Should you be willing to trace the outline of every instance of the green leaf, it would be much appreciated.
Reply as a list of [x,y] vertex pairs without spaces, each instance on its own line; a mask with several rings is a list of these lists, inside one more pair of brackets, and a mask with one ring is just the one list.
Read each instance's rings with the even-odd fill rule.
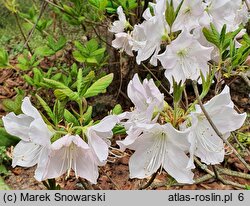
[[86,58],[80,53],[82,52],[80,52],[76,50],[77,51],[73,51],[73,56],[75,59],[77,61],[81,63],[85,62],[86,60]]
[[90,71],[88,75],[84,77],[82,81],[82,85],[81,92],[79,94],[80,97],[83,97],[87,90],[90,86],[95,77],[95,73],[94,71]]
[[16,114],[20,114],[22,113],[21,109],[22,101],[24,97],[24,94],[17,94],[14,100],[8,99],[3,100],[2,102],[3,108],[4,106],[5,111],[12,112],[14,112]]
[[92,39],[90,40],[86,43],[86,48],[89,52],[90,53],[91,53],[97,50],[99,46],[98,42],[96,41],[98,40]]
[[92,118],[92,113],[93,109],[92,106],[88,106],[87,111],[84,113],[83,118],[84,124],[86,125],[92,120],[91,116]]
[[55,102],[53,109],[53,112],[55,116],[55,125],[56,125],[61,121],[63,117],[66,104],[66,101],[61,101],[57,99]]
[[37,47],[35,51],[35,54],[43,57],[44,56],[50,56],[56,53],[54,52],[56,51],[54,51],[50,48],[46,46],[40,46],[42,47]]
[[9,67],[9,60],[8,53],[2,48],[0,48],[0,68],[5,68]]
[[205,79],[204,75],[202,73],[200,74],[202,81],[202,92],[200,96],[201,100],[202,99],[206,96],[209,91],[212,84],[215,73],[216,68],[212,68],[214,69],[208,73]]
[[46,111],[47,114],[54,123],[55,121],[55,116],[52,111],[50,107],[48,105],[40,96],[36,94],[36,97],[45,111]]
[[42,82],[43,76],[43,75],[40,69],[36,68],[34,68],[33,70],[34,76],[33,74],[33,79],[35,84],[38,85]]
[[79,69],[77,76],[77,83],[76,81],[77,85],[77,90],[78,94],[81,94],[83,87],[83,78],[82,69]]
[[5,183],[2,177],[0,177],[0,190],[10,190],[9,186]]
[[76,92],[72,91],[69,87],[65,86],[64,84],[54,80],[50,79],[44,78],[44,82],[49,86],[52,88],[57,89],[54,92],[55,95],[58,99],[63,100],[67,97],[69,97],[69,99],[73,101],[77,101],[79,100],[79,96]]
[[4,146],[8,147],[14,145],[16,145],[19,141],[20,139],[17,137],[9,134],[9,132],[8,134],[4,128],[0,128],[0,146]]
[[80,125],[76,117],[72,114],[66,109],[64,111],[64,116],[65,120],[69,123],[73,123],[74,126],[79,126]]
[[166,9],[165,16],[166,20],[170,27],[173,25],[174,21],[176,16],[175,17],[175,12],[172,0],[171,0],[170,4],[169,1],[166,1],[167,6]]
[[112,111],[112,114],[117,115],[121,114],[123,112],[122,108],[120,104],[119,104],[115,105],[115,106]]
[[204,27],[203,30],[202,29],[204,35],[207,40],[208,41],[215,45],[216,47],[220,49],[220,39],[219,34],[217,35],[215,34],[210,30]]
[[34,82],[32,78],[29,76],[25,74],[23,77],[26,83],[27,82],[29,85],[34,86]]
[[48,42],[47,46],[53,50],[55,52],[59,51],[60,50],[65,46],[66,42],[67,41],[65,37],[61,36],[60,37],[58,41],[57,42],[52,38],[54,37],[50,36],[48,38]]
[[126,128],[125,130],[124,126],[120,125],[117,125],[112,129],[113,135],[121,134],[120,135],[126,134]]
[[109,86],[113,79],[113,73],[109,74],[99,79],[89,87],[84,95],[85,98],[87,98],[95,96],[102,92]]
[[106,49],[107,48],[102,48],[98,49],[91,53],[91,56],[94,56],[103,55]]
[[220,37],[220,44],[223,45],[224,43],[226,32],[226,24],[224,24],[221,30]]
[[184,84],[183,86],[181,81],[178,85],[174,80],[173,78],[173,98],[174,104],[178,104],[180,101],[181,100],[183,91],[185,87]]

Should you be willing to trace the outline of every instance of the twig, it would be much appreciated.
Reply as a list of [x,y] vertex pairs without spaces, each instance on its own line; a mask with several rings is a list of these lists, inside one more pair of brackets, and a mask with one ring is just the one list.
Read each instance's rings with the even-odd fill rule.
[[148,188],[153,182],[157,175],[158,171],[154,173],[146,184],[140,187],[139,190],[142,190]]
[[212,168],[214,172],[216,180],[217,179],[219,179],[219,175],[217,170],[215,166],[216,165],[212,165]]
[[28,46],[28,43],[32,36],[39,21],[42,16],[43,12],[44,12],[47,5],[46,1],[43,1],[40,9],[39,15],[37,19],[30,32],[29,31],[29,36],[28,36],[26,41],[24,45],[25,48],[27,44]]
[[91,26],[94,32],[98,38],[98,39],[102,41],[107,45],[112,48],[112,45],[110,44],[100,36],[93,25]]
[[[15,13],[14,12],[14,16],[16,20],[17,24],[22,36],[23,36],[24,41],[25,41],[26,43],[27,39],[24,33],[20,23],[19,20],[18,15]],[[27,46],[27,47],[30,53],[33,54],[33,53],[28,43]]]
[[[245,185],[242,185],[231,181],[225,180],[222,176],[217,173],[218,177],[217,175],[217,179],[223,183],[223,184],[228,185],[229,185],[240,188],[245,188]],[[202,169],[208,173],[209,174],[215,177],[215,174],[210,170],[206,167],[204,167],[204,165],[196,158],[194,159],[195,161],[201,168]]]
[[104,169],[101,168],[101,170],[104,174],[107,178],[108,176],[108,178],[118,191],[119,189],[120,191],[120,188],[113,180],[104,170]]
[[243,173],[241,172],[233,171],[229,169],[227,169],[216,167],[216,168],[218,171],[220,173],[231,176],[242,178],[246,179],[250,179],[250,174]]
[[247,84],[249,88],[250,86],[250,81],[248,77],[245,73],[241,72],[240,71],[239,75]]
[[243,0],[245,3],[248,9],[248,11],[250,11],[250,7],[249,2],[248,0]]
[[123,81],[122,77],[123,79],[122,74],[122,68],[121,55],[122,55],[120,52],[120,62],[119,67],[120,71],[119,69],[120,73],[120,81],[119,88],[117,93],[116,100],[117,101],[121,90],[122,88],[122,79]]
[[[209,174],[207,174],[201,177],[197,178],[193,184],[199,184],[208,180],[212,178],[213,178],[213,176]],[[152,184],[151,188],[153,189],[157,189],[156,188],[165,186],[166,187],[168,185],[167,182],[163,182],[165,183],[158,183]],[[187,184],[181,183],[175,183],[173,184],[169,185],[171,186],[184,186]]]
[[185,100],[186,110],[188,109],[189,101],[188,103],[188,98],[186,90],[185,86],[183,91]]
[[160,85],[165,92],[171,97],[173,98],[173,94],[172,96],[167,89],[163,86],[161,82],[154,74],[146,65],[142,63],[142,65],[154,78],[156,80],[160,83]]
[[[29,20],[25,18],[23,18],[25,21],[32,25],[34,25],[34,23],[33,23]],[[45,35],[49,35],[49,33],[43,30],[41,32],[45,34]],[[57,40],[55,38],[52,39]]]
[[250,171],[250,167],[246,162],[240,155],[236,150],[228,141],[228,140],[223,138],[223,136],[217,128],[211,119],[209,115],[203,105],[200,99],[198,90],[197,83],[196,81],[193,81],[193,86],[196,98],[197,99],[201,109],[208,121],[214,130],[216,134],[220,137],[225,144],[227,144],[234,153],[238,158],[244,165],[248,170],[249,171]]

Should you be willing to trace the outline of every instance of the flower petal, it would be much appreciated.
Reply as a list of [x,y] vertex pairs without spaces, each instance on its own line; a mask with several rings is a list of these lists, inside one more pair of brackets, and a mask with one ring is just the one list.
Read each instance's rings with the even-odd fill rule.
[[101,165],[105,164],[106,161],[108,156],[108,149],[109,145],[100,137],[94,132],[92,132],[88,134],[88,143],[91,149],[96,156],[98,164]]
[[47,147],[43,147],[41,150],[38,160],[37,168],[36,168],[35,172],[35,176],[34,176],[37,181],[43,181],[44,179],[45,174],[46,176],[46,172],[47,164],[48,164],[50,155],[51,149]]
[[247,116],[246,113],[238,114],[234,109],[229,106],[225,106],[220,108],[220,111],[217,112],[217,114],[212,116],[212,120],[218,129],[222,134],[229,132],[235,131],[235,130],[240,128],[244,123],[245,120]]
[[189,161],[190,160],[183,150],[182,150],[173,144],[169,143],[171,144],[168,144],[167,149],[165,152],[166,158],[165,156],[165,160],[163,163],[163,167],[169,174],[170,175],[178,181],[176,182],[183,183],[188,183],[192,184],[194,182],[193,179],[194,175],[191,170],[187,168]]
[[15,146],[13,154],[12,167],[15,167],[16,165],[24,167],[31,167],[37,164],[38,160],[42,147],[34,143],[30,142],[22,141],[22,140]]
[[150,176],[158,170],[161,165],[161,156],[159,152],[157,147],[161,144],[157,141],[157,137],[155,138],[150,134],[144,134],[139,138],[137,139],[136,143],[138,146],[136,149],[134,154],[130,157],[129,164],[130,178],[145,178]]
[[26,96],[23,100],[23,102],[21,106],[21,109],[25,115],[32,117],[35,119],[40,118],[42,118],[40,114],[36,108],[32,105],[29,98],[27,97]]
[[82,150],[82,149],[77,151],[77,156],[73,170],[76,171],[79,176],[88,180],[92,183],[95,184],[97,183],[97,179],[99,175],[98,168],[96,164],[95,163],[95,159],[92,154],[89,150]]
[[51,136],[52,138],[53,133],[49,130],[47,125],[44,123],[43,119],[39,118],[35,120],[30,124],[30,128],[28,134],[32,142],[39,144],[39,145],[48,146],[51,144],[50,141]]
[[34,119],[33,118],[23,114],[21,114],[17,116],[12,112],[2,118],[6,131],[10,134],[18,137],[25,141],[30,141],[30,139],[28,135],[29,129],[29,127],[31,123]]

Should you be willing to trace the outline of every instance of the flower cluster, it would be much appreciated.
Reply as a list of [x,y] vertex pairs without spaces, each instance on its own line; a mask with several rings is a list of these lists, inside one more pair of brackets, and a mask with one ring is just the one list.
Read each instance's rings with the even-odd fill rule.
[[[184,83],[186,79],[197,80],[200,76],[201,72],[205,77],[209,70],[207,63],[209,60],[217,58],[216,49],[203,37],[202,30],[203,27],[209,27],[210,23],[214,24],[217,30],[220,31],[225,23],[227,26],[227,32],[233,31],[239,28],[240,24],[246,24],[248,17],[248,13],[246,5],[240,0],[223,0],[219,1],[213,0],[186,0],[182,1],[178,0],[156,0],[156,3],[150,3],[150,7],[144,11],[143,16],[145,20],[140,24],[135,25],[132,29],[123,12],[122,7],[118,7],[117,12],[119,15],[119,20],[114,22],[110,29],[110,31],[115,33],[115,39],[112,43],[113,47],[120,49],[130,55],[136,54],[136,60],[138,64],[145,60],[149,59],[152,65],[156,66],[159,60],[165,71],[165,75],[170,82],[171,86],[170,90],[172,91],[172,76],[177,83],[181,82]],[[170,5],[178,13],[175,18],[176,13],[168,14]],[[167,17],[168,15],[174,15],[169,20]]]
[[108,148],[110,144],[109,138],[113,135],[112,130],[116,123],[119,121],[117,117],[112,115],[106,117],[97,124],[94,125],[87,128],[85,133],[86,143],[80,135],[67,134],[53,142],[50,141],[55,132],[46,125],[37,109],[31,104],[30,99],[27,97],[23,99],[22,108],[23,114],[17,115],[10,113],[3,118],[4,125],[7,132],[20,138],[22,140],[14,147],[12,166],[14,167],[17,165],[25,167],[30,167],[37,164],[37,168],[35,172],[35,178],[39,181],[58,177],[67,172],[69,173],[72,168],[75,172],[75,175],[86,179],[93,183],[96,183],[98,176],[98,166],[105,165],[108,155]]
[[[180,183],[193,183],[193,174],[191,170],[194,168],[193,157],[196,156],[200,158],[202,162],[213,165],[218,164],[224,160],[224,146],[223,141],[216,133],[209,123],[202,111],[199,105],[195,105],[195,109],[185,117],[186,121],[179,124],[174,127],[170,122],[162,121],[161,114],[168,113],[168,108],[158,107],[164,104],[164,100],[162,95],[155,85],[152,80],[144,80],[142,84],[138,80],[138,75],[136,74],[129,84],[128,90],[128,94],[135,106],[134,111],[121,114],[120,118],[127,131],[128,136],[122,141],[117,142],[123,151],[126,147],[136,151],[131,157],[129,162],[130,178],[144,178],[150,176],[162,168],[166,171]],[[242,114],[238,114],[234,109],[234,105],[230,96],[229,87],[226,85],[222,92],[207,102],[204,106],[209,115],[220,131],[225,139],[229,137],[231,132],[241,127],[246,119],[246,113]],[[142,107],[139,106],[137,101],[144,103]],[[140,113],[140,108],[145,108]],[[135,101],[134,97],[139,97]],[[133,85],[133,90],[130,89]]]

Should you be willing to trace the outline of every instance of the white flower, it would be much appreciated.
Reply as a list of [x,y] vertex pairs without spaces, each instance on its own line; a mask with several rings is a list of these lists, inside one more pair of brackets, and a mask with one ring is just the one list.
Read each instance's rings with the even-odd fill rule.
[[200,26],[199,21],[199,20],[202,16],[204,13],[204,9],[202,4],[202,0],[184,0],[177,17],[174,22],[172,27],[172,31],[175,31],[182,30],[185,28],[189,31]]
[[184,153],[189,150],[190,144],[187,139],[188,131],[184,131],[182,132],[177,130],[170,124],[160,125],[156,123],[148,125],[144,124],[141,125],[143,132],[136,140],[133,145],[135,152],[131,157],[129,161],[129,169],[131,178],[145,178],[150,176],[154,173],[160,168],[163,168],[170,175],[174,178],[180,183],[193,183],[193,174],[191,168],[187,168],[189,161],[189,157]]
[[[215,132],[209,123],[202,111],[200,106],[196,105],[196,111],[192,112],[190,116],[192,125],[190,129],[190,133],[189,137],[192,144],[192,148],[190,153],[201,158],[201,161],[207,164],[218,164],[224,160],[224,145],[222,140]],[[204,105],[205,108],[218,130],[222,133],[225,139],[229,137],[231,132],[241,127],[246,119],[246,113],[242,114],[238,114],[234,109],[234,105],[232,101],[230,96],[229,87],[225,86],[224,90],[218,95],[214,97]]]
[[164,96],[159,90],[152,79],[148,80],[144,79],[142,84],[140,80],[138,74],[135,74],[132,80],[129,82],[127,92],[129,97],[135,106],[135,108],[141,111],[145,111],[151,104],[155,105],[155,106],[158,110],[162,110],[163,108],[164,100]]
[[132,47],[133,46],[132,42],[132,38],[130,34],[124,32],[120,32],[120,33],[115,34],[115,38],[112,42],[112,46],[117,49],[121,49],[121,52],[125,51],[128,55],[133,56]]
[[[137,46],[133,48],[134,50],[138,52],[137,55],[136,60],[139,65],[142,61],[143,61],[151,57],[150,62],[152,65],[156,66],[157,64],[157,60],[156,56],[157,56],[161,48],[160,47],[162,42],[162,38],[166,33],[170,31],[169,25],[167,23],[165,19],[166,1],[167,0],[158,0],[155,5],[151,4],[153,7],[154,12],[154,16],[153,17],[150,13],[148,8],[147,11],[146,9],[144,17],[147,19],[139,26],[143,29],[142,37],[136,37],[137,41]],[[138,47],[138,43],[139,43],[138,39],[142,39],[141,47]]]
[[212,47],[205,47],[200,44],[190,33],[185,30],[183,30],[181,34],[173,41],[167,47],[165,52],[158,56],[164,69],[166,69],[165,74],[166,78],[170,81],[171,87],[172,89],[172,76],[178,84],[181,80],[183,84],[186,79],[198,80],[201,71],[205,75],[209,72],[209,67],[207,63],[210,59],[211,53],[213,49]]
[[244,14],[242,13],[243,16],[239,18],[239,13],[238,13],[242,8],[242,0],[219,0],[221,1],[213,0],[208,0],[204,3],[205,11],[206,11],[205,15],[201,18],[200,22],[202,26],[209,26],[210,22],[214,24],[218,31],[221,31],[222,28],[225,23],[227,26],[227,32],[236,30],[239,26],[241,23],[245,23],[245,19],[247,18],[247,13],[244,12]]
[[96,159],[96,161],[100,166],[105,164],[108,156],[108,149],[110,145],[111,144],[109,138],[110,138],[114,135],[113,134],[112,130],[114,127],[119,121],[118,117],[113,115],[109,115],[100,121],[99,123],[88,128],[86,134],[88,140],[88,144],[94,155]]
[[[164,96],[159,90],[152,79],[149,80],[145,79],[142,84],[137,74],[135,74],[132,80],[129,82],[127,92],[129,97],[135,106],[134,110],[131,112],[124,112],[118,116],[120,120],[126,120],[126,122],[120,122],[124,125],[128,135],[125,139],[121,141],[117,141],[117,143],[120,147],[121,150],[125,150],[126,148],[130,148],[130,146],[141,133],[141,128],[137,128],[137,123],[152,123],[156,122],[158,117],[158,113],[163,109],[164,100]],[[155,112],[155,117],[152,116]]]
[[126,27],[127,23],[126,17],[121,6],[120,5],[117,9],[118,18],[119,20],[113,22],[113,24],[109,30],[110,32],[117,33],[123,32]]
[[95,184],[99,175],[98,171],[98,167],[93,154],[88,144],[81,139],[79,135],[66,135],[57,140],[51,145],[52,151],[48,162],[42,179],[49,179],[58,177],[67,172],[67,175],[69,175],[70,170],[73,169],[77,178],[79,176],[86,179]]
[[36,179],[40,181],[42,171],[50,150],[50,138],[52,137],[53,133],[49,130],[47,126],[44,122],[41,116],[35,107],[33,107],[28,97],[25,97],[21,106],[21,108],[24,114],[21,114],[16,116],[13,112],[9,114],[2,118],[3,120],[4,126],[7,132],[12,135],[19,137],[22,140],[14,147],[12,166],[14,167],[17,165],[25,167],[30,167],[38,164],[35,174]]

